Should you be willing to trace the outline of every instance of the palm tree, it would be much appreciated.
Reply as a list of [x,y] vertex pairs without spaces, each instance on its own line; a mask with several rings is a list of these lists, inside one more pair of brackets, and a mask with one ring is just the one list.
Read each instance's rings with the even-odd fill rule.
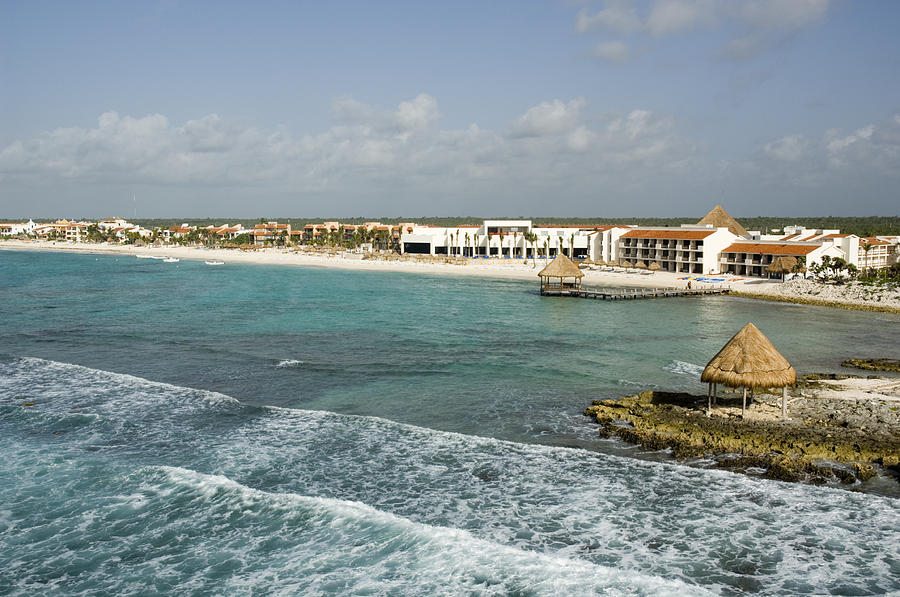
[[528,231],[523,234],[523,237],[526,243],[532,243],[532,249],[533,267],[536,267],[536,248],[535,244],[537,240],[537,236],[534,232]]
[[517,241],[518,234],[517,229],[514,233],[513,252],[512,258],[513,257],[514,257],[517,252],[518,246],[518,239]]
[[544,246],[544,258],[548,260],[549,242],[549,238],[545,239],[543,244]]
[[575,234],[573,232],[570,237],[570,252],[569,256],[573,258],[574,258],[574,238]]
[[470,236],[468,232],[466,232],[464,236],[464,243],[465,241],[464,247],[468,247],[469,243],[469,240]]
[[860,245],[864,249],[865,261],[864,271],[868,275],[868,270],[869,260],[868,255],[873,246],[868,240],[864,240]]
[[503,257],[503,248],[504,238],[504,234],[501,230],[501,232],[499,232],[499,242],[498,257],[501,258]]

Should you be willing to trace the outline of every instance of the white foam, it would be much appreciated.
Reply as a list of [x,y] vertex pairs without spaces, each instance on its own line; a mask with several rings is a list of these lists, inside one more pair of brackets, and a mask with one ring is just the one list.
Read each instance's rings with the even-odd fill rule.
[[[115,438],[116,442],[153,442],[153,461],[218,472],[273,493],[338,497],[341,506],[358,512],[361,506],[424,527],[465,532],[471,538],[529,553],[627,570],[626,575],[638,574],[697,582],[707,587],[736,586],[747,580],[741,571],[746,553],[757,554],[746,566],[765,566],[754,578],[774,593],[796,593],[795,583],[804,578],[813,593],[827,593],[846,580],[871,592],[900,588],[887,572],[899,541],[897,500],[834,489],[787,484],[670,463],[648,462],[570,448],[525,444],[416,427],[380,418],[272,407],[248,410],[246,417],[230,418],[228,430],[191,425],[195,411],[171,414],[182,403],[203,404],[193,390],[116,374],[93,381],[95,370],[36,359],[0,368],[0,394],[50,374],[48,403],[92,399],[113,401],[117,418],[129,422]],[[103,379],[121,380],[123,385],[104,395]],[[74,435],[65,445],[77,455],[79,448]],[[171,430],[185,420],[187,437]],[[81,396],[71,399],[72,387],[80,388]],[[179,452],[166,448],[172,437]]]
[[[598,565],[578,558],[566,558],[524,550],[483,540],[464,530],[422,524],[371,507],[360,502],[308,496],[292,493],[271,493],[249,488],[224,476],[204,474],[178,467],[149,467],[143,473],[161,472],[172,482],[189,488],[220,508],[223,501],[233,500],[228,509],[245,513],[259,512],[266,516],[296,517],[298,509],[311,511],[319,531],[330,537],[326,551],[317,553],[318,560],[338,560],[356,557],[354,547],[364,545],[368,567],[351,570],[346,564],[340,568],[341,582],[370,583],[383,591],[386,583],[413,593],[421,592],[422,584],[434,584],[448,594],[475,590],[482,584],[507,589],[521,585],[535,594],[595,594],[599,591],[612,595],[637,594],[671,595],[708,594],[704,589],[684,583]],[[322,584],[326,579],[318,578],[315,583]],[[491,590],[488,595],[506,591]]]
[[287,360],[282,360],[278,362],[275,366],[277,368],[294,368],[302,366],[305,362],[305,361],[293,359],[285,359]]
[[87,384],[102,385],[106,384],[129,385],[137,388],[194,393],[210,403],[219,403],[240,404],[238,400],[230,396],[217,392],[154,381],[132,375],[91,368],[79,365],[31,357],[20,357],[15,360],[19,367],[5,376],[11,378],[17,377],[30,379],[35,385],[56,381],[51,376],[57,373],[70,388],[74,382],[82,382]]
[[662,368],[665,370],[672,373],[698,378],[702,374],[704,367],[691,363],[678,360],[674,360]]

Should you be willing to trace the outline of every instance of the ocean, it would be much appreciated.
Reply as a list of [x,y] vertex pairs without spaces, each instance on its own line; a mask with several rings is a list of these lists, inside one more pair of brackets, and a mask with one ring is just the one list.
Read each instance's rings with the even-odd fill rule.
[[0,595],[707,595],[874,595],[900,592],[900,493],[884,479],[850,489],[789,484],[741,475],[597,437],[597,427],[580,413],[593,401],[655,388],[704,392],[698,378],[703,365],[745,322],[753,321],[800,372],[838,372],[844,358],[890,356],[896,352],[900,316],[719,297],[611,302],[540,297],[535,283],[477,278],[254,265],[205,266],[201,260],[170,264],[127,256],[0,251]]

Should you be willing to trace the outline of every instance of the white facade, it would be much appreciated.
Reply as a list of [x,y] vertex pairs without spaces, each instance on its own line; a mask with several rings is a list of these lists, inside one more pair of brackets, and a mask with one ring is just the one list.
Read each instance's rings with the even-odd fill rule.
[[[597,253],[610,250],[610,238],[618,238],[611,230],[622,231],[626,228],[557,226],[553,227],[535,227],[531,220],[486,220],[479,226],[438,227],[414,225],[401,236],[401,253],[477,257],[514,258],[532,258],[534,252],[538,258],[546,256],[552,258],[561,252],[571,257],[579,258],[594,257]],[[534,234],[537,238],[533,243],[527,240],[528,234]]]
[[616,250],[613,261],[641,262],[645,265],[658,263],[662,271],[696,274],[718,273],[719,269],[719,254],[738,237],[729,231],[727,227],[714,228],[705,226],[685,226],[678,228],[652,227],[636,227],[621,234],[616,244]]
[[37,226],[31,219],[27,222],[11,223],[0,223],[0,236],[12,236],[22,234],[32,234]]

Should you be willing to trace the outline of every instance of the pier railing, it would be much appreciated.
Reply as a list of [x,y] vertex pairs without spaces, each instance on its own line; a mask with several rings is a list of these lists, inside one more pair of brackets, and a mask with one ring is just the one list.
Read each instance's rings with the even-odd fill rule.
[[714,295],[721,295],[730,293],[729,287],[715,288],[683,289],[675,288],[651,288],[629,287],[605,288],[594,289],[586,288],[562,288],[558,285],[543,285],[540,293],[545,296],[562,296],[603,300],[625,300],[678,297]]

